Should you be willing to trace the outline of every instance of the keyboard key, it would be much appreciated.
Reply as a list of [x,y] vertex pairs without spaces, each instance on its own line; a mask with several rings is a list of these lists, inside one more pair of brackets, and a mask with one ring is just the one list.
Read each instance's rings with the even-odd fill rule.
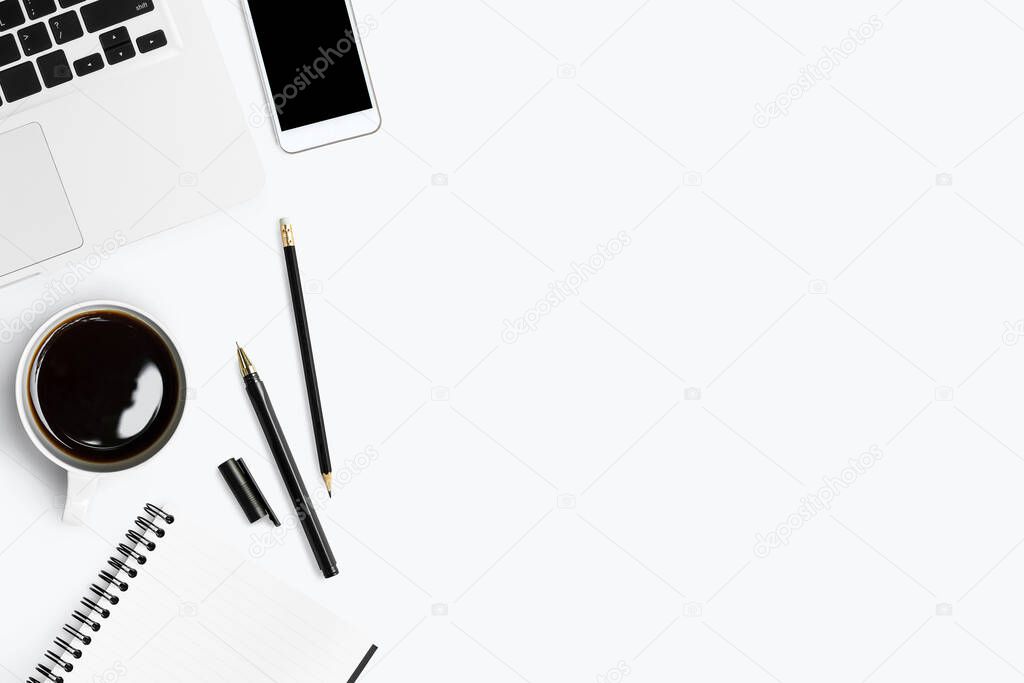
[[153,0],[98,0],[89,4],[82,6],[81,13],[86,29],[91,33],[99,31],[124,22],[137,16],[153,11],[154,7]]
[[29,20],[35,20],[56,12],[56,5],[54,0],[23,0],[28,16]]
[[73,10],[53,17],[48,20],[49,25],[55,41],[59,45],[80,38],[85,34],[77,15]]
[[98,53],[76,60],[73,64],[76,75],[80,77],[90,74],[104,68],[103,57]]
[[146,53],[159,48],[166,46],[168,41],[163,30],[158,30],[140,37],[136,41],[140,53]]
[[52,43],[46,28],[45,24],[40,22],[20,29],[17,32],[25,55],[30,56],[47,50],[52,47]]
[[66,56],[63,50],[57,50],[42,56],[37,59],[37,65],[44,84],[48,89],[72,80],[72,72]]
[[4,31],[22,25],[26,20],[20,4],[18,0],[0,0],[0,31]]
[[104,50],[108,64],[113,65],[120,63],[136,56],[136,52],[134,47],[130,41],[126,43]]
[[130,42],[130,38],[127,28],[120,27],[111,31],[99,35],[99,39],[100,45],[104,50],[122,45]]
[[25,62],[0,72],[0,88],[7,102],[14,102],[40,92],[42,88],[32,62]]
[[0,36],[0,67],[17,62],[20,58],[20,53],[17,46],[17,42],[12,34]]
[[73,6],[85,1],[86,0],[58,0],[61,7],[66,9]]
[[110,31],[99,35],[99,40],[105,54],[108,62],[112,65],[125,61],[136,56],[136,52],[127,29],[122,27]]

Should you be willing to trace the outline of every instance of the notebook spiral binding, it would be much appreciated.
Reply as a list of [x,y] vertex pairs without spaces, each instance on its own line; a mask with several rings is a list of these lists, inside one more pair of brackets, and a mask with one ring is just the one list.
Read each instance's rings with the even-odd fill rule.
[[80,600],[81,609],[74,609],[69,622],[64,625],[61,635],[53,640],[56,649],[48,649],[43,655],[43,661],[36,666],[35,672],[43,678],[29,677],[26,683],[64,683],[63,673],[71,673],[74,669],[74,661],[83,657],[83,649],[92,643],[91,633],[100,632],[103,621],[111,617],[120,600],[116,592],[127,592],[129,584],[124,577],[130,580],[138,577],[138,570],[128,563],[142,565],[146,563],[146,553],[155,551],[158,543],[152,538],[161,539],[167,534],[164,526],[174,524],[174,517],[155,505],[147,504],[144,509],[144,515],[136,518],[134,523],[137,528],[131,528],[125,535],[127,542],[118,544],[116,548],[118,554],[110,557],[107,563],[114,571],[103,570],[98,573],[101,582],[92,584],[89,589],[90,593]]

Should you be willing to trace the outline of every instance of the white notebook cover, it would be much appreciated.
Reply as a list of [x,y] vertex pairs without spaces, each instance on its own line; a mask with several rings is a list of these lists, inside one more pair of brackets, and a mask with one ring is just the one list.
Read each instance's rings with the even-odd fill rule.
[[[89,592],[87,596],[111,612],[107,619],[94,612],[89,617],[101,625],[97,633],[71,619],[71,610],[88,611],[80,605],[68,605],[68,622],[93,639],[89,646],[75,641],[66,633],[58,634],[82,652],[79,660],[65,653],[64,659],[75,667],[70,673],[39,658],[67,683],[116,680],[120,683],[272,681],[280,683],[332,682],[347,683],[355,681],[377,649],[368,638],[319,605],[270,576],[249,560],[227,552],[192,520],[176,515],[173,525],[154,520],[167,531],[162,539],[149,532],[146,537],[157,544],[153,551],[137,546],[146,559],[144,565],[128,557],[127,564],[139,572],[135,579],[120,573],[129,590],[108,589],[120,599],[115,606]],[[46,643],[40,651],[62,652],[52,643]],[[105,557],[97,559],[100,567],[113,572]],[[42,683],[48,680],[40,673],[30,674]],[[124,554],[114,551],[112,556],[124,559]]]

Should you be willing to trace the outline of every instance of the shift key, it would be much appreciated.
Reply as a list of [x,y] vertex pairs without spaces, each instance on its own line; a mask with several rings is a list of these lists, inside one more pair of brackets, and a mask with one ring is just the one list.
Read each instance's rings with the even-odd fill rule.
[[81,7],[81,15],[87,30],[91,33],[99,31],[124,22],[130,19],[154,10],[153,0],[99,0]]

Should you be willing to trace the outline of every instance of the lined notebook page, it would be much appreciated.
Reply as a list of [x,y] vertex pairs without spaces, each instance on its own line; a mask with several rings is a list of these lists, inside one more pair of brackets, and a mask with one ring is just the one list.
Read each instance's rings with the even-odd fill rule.
[[138,548],[148,558],[145,564],[128,563],[140,571],[125,593],[114,591],[121,599],[106,620],[93,615],[102,625],[71,674],[64,674],[65,683],[116,680],[120,683],[223,682],[349,682],[371,651],[371,641],[319,605],[273,578],[251,562],[226,551],[193,524],[178,516],[163,540],[151,537],[158,545],[153,552]]

